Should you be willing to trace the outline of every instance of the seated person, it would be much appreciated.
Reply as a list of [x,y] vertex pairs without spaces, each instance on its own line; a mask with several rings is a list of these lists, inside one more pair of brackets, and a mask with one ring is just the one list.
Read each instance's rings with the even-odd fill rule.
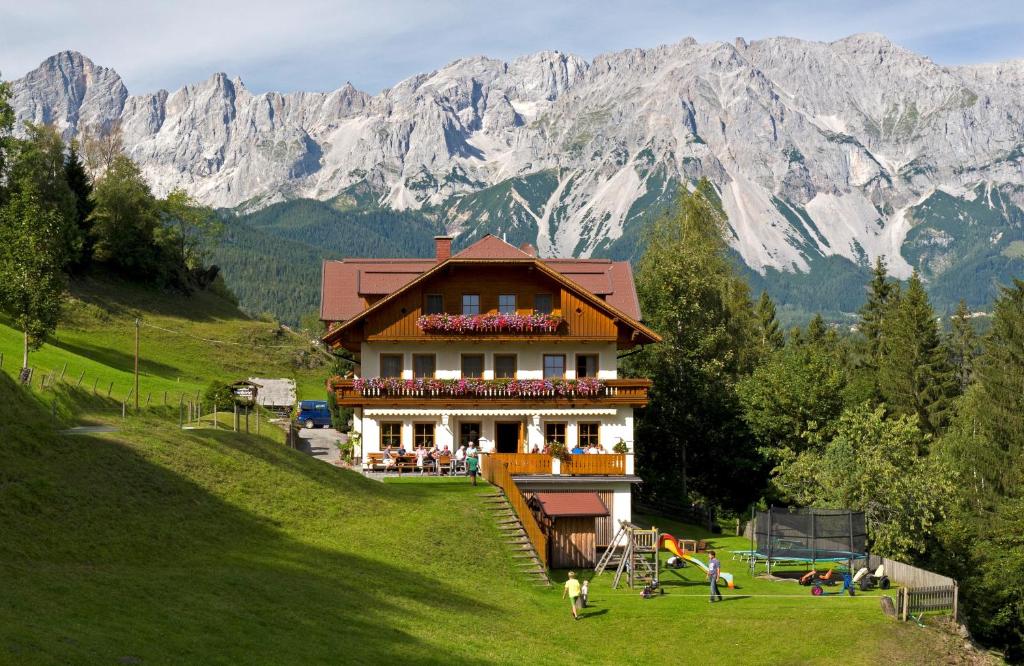
[[464,461],[467,455],[466,453],[466,449],[465,445],[461,445],[455,454],[455,460],[459,462]]
[[545,443],[544,447],[542,448],[541,453],[546,455],[550,455],[549,445]]
[[390,445],[385,448],[383,452],[383,463],[386,468],[394,465],[396,461],[395,462],[394,454]]
[[532,454],[537,454],[541,453],[541,451],[539,447],[535,444],[534,444],[530,452]]
[[577,444],[571,449],[570,453],[576,455],[583,454],[584,450]]
[[400,445],[398,449],[397,454],[398,456],[402,456],[406,455],[407,451],[403,448],[405,447]]
[[586,453],[589,454],[597,454],[601,453],[600,449],[595,445],[592,444],[591,446],[586,449]]
[[416,463],[418,467],[423,467],[424,463],[427,453],[426,449],[422,445],[417,448],[415,452],[416,456]]

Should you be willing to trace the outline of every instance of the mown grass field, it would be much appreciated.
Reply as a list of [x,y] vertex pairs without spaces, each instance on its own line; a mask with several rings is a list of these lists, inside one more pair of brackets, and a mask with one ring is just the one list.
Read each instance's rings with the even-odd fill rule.
[[[171,410],[156,410],[129,418],[116,433],[88,436],[59,434],[48,416],[47,405],[0,375],[0,435],[0,581],[0,664],[100,664],[529,663],[599,664],[693,662],[710,664],[875,663],[935,663],[946,658],[947,639],[933,630],[891,622],[880,613],[877,597],[812,599],[807,589],[752,580],[726,558],[740,585],[727,603],[708,605],[702,574],[692,567],[664,575],[667,594],[648,601],[627,590],[612,591],[608,574],[595,581],[584,620],[573,622],[557,588],[534,588],[519,576],[480,495],[489,491],[460,479],[378,483],[283,447],[281,433],[265,424],[262,437],[211,429],[179,430]],[[695,529],[656,519],[658,526],[679,536],[701,536]],[[60,402],[99,400],[64,387],[56,395]],[[720,539],[713,545],[726,550],[736,539]]]
[[[295,378],[300,399],[323,399],[327,369],[303,367],[303,356],[309,354],[309,345],[301,338],[267,322],[247,318],[233,304],[212,293],[198,292],[190,296],[156,291],[128,283],[90,279],[75,283],[66,305],[65,316],[53,339],[30,355],[30,365],[34,367],[36,384],[47,372],[64,373],[64,381],[82,387],[119,400],[126,398],[133,385],[135,319],[140,316],[140,393],[143,402],[151,395],[152,404],[162,404],[165,391],[169,401],[176,405],[182,396],[205,390],[211,379],[231,381],[252,376]],[[2,370],[10,376],[17,376],[22,358],[22,334],[0,316],[0,351],[3,355]]]
[[[327,663],[562,664],[701,663],[706,664],[955,663],[954,640],[939,632],[887,620],[874,596],[812,598],[805,587],[750,579],[739,562],[722,559],[740,584],[725,604],[708,605],[702,573],[692,567],[664,574],[666,595],[643,601],[635,591],[610,589],[610,574],[594,581],[584,620],[574,623],[558,587],[537,589],[521,578],[481,498],[488,487],[473,488],[464,479],[371,481],[284,447],[282,431],[265,422],[259,436],[205,428],[180,430],[176,404],[120,417],[120,404],[129,386],[134,316],[179,333],[145,332],[142,391],[200,390],[214,377],[259,374],[288,377],[291,357],[268,343],[288,344],[271,325],[245,318],[223,301],[204,294],[189,301],[108,283],[81,285],[56,342],[32,356],[37,367],[53,369],[68,361],[66,381],[41,392],[16,386],[10,376],[17,364],[6,360],[0,376],[0,664],[312,664]],[[111,399],[76,384],[82,368],[116,384]],[[61,428],[85,421],[114,425],[117,433],[62,435]],[[707,537],[696,529],[653,517],[636,516],[680,537]],[[19,335],[0,325],[0,349],[19,360]],[[319,390],[323,371],[299,372],[300,392]],[[719,550],[742,549],[744,541],[719,537],[711,541]],[[206,344],[195,337],[237,341],[243,345]]]

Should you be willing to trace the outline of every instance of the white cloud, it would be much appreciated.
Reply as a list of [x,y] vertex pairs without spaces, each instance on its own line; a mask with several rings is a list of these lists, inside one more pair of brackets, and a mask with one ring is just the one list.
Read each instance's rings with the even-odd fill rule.
[[[600,52],[676,41],[690,34],[702,41],[782,35],[827,40],[862,31],[881,32],[942,62],[977,62],[992,54],[1001,58],[1024,55],[1024,26],[993,21],[1018,15],[1016,3],[933,1],[836,3],[793,0],[727,2],[639,0],[633,2],[526,0],[508,4],[469,0],[287,0],[183,0],[148,2],[136,0],[38,0],[0,8],[0,70],[8,78],[18,77],[58,50],[75,49],[120,73],[133,93],[175,88],[222,70],[241,77],[255,90],[334,89],[348,80],[370,92],[462,56],[481,54],[504,58],[547,48],[574,52],[590,57]],[[989,33],[998,36],[997,44],[983,38]]]

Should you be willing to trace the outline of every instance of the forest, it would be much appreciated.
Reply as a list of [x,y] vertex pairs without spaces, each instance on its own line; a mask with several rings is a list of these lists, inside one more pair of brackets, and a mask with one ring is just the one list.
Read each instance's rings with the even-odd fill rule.
[[783,330],[767,292],[756,298],[729,258],[725,217],[701,184],[693,193],[683,193],[675,210],[659,218],[648,231],[647,250],[637,266],[637,285],[645,320],[665,341],[626,359],[626,372],[653,379],[650,404],[637,423],[637,465],[649,501],[679,498],[748,517],[752,506],[780,505],[852,508],[866,513],[871,551],[957,578],[964,598],[963,615],[975,637],[1017,661],[1024,659],[1024,292],[1024,280],[1001,286],[987,331],[981,334],[963,302],[951,317],[939,319],[916,272],[905,284],[890,278],[881,259],[873,266],[854,327],[841,328],[816,315],[806,326]]

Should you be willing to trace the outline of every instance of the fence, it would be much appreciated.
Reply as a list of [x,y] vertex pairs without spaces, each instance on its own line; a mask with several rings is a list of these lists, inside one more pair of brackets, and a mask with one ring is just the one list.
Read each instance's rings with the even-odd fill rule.
[[868,562],[869,569],[874,570],[880,565],[884,565],[886,575],[894,582],[902,586],[897,597],[897,614],[903,620],[916,613],[936,611],[946,611],[952,613],[954,620],[958,618],[958,585],[955,579],[897,561],[875,555],[869,555]]
[[702,526],[709,531],[715,532],[720,531],[714,509],[697,505],[686,506],[669,502],[639,498],[634,494],[633,505],[636,511],[643,513],[652,513],[690,524]]
[[517,515],[538,557],[546,569],[548,565],[548,537],[544,534],[532,512],[529,508],[523,495],[513,479],[506,464],[489,456],[483,456],[483,476],[490,483],[502,489],[509,503]]
[[897,600],[897,612],[899,617],[905,621],[911,616],[917,613],[943,611],[952,613],[954,621],[958,621],[958,585],[948,585],[911,588],[900,588]]
[[875,555],[869,555],[868,562],[868,569],[875,570],[880,564],[884,565],[886,575],[893,581],[904,587],[913,588],[938,587],[949,587],[956,586],[957,582],[952,578],[938,574],[900,562]]
[[493,460],[498,464],[505,464],[510,474],[552,474],[552,459],[549,454],[497,453],[489,453],[486,457]]
[[570,455],[561,462],[561,473],[568,475],[624,475],[626,468],[626,456],[622,454],[582,454],[580,455]]

